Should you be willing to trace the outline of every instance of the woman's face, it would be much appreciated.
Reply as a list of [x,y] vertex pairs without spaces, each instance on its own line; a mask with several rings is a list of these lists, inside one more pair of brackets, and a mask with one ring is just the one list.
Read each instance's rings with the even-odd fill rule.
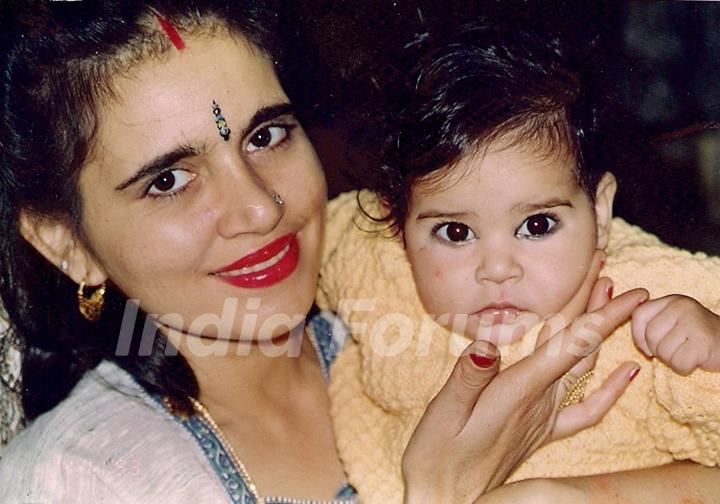
[[[97,110],[100,120],[92,156],[80,174],[80,189],[83,202],[83,228],[95,261],[96,275],[105,275],[148,313],[160,315],[169,327],[198,335],[246,340],[265,339],[285,333],[305,316],[313,300],[318,271],[326,187],[317,156],[294,116],[270,62],[256,49],[244,41],[221,35],[186,37],[186,48],[134,66],[131,71],[113,81],[117,93]],[[226,141],[221,134],[217,108],[231,130]]]

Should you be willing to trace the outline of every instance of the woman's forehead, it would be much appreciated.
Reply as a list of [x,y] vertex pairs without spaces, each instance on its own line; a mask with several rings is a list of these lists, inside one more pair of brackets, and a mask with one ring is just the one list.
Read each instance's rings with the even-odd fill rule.
[[181,51],[172,50],[161,58],[153,58],[136,64],[126,72],[118,75],[112,82],[115,96],[105,104],[111,116],[123,115],[128,118],[136,116],[140,119],[185,112],[195,106],[211,105],[213,100],[227,102],[232,99],[241,109],[250,108],[270,94],[283,94],[271,63],[260,50],[249,43],[229,36],[211,37],[204,36],[187,38],[187,47]]
[[95,140],[94,158],[109,156],[115,159],[122,158],[133,164],[155,156],[180,144],[206,144],[218,140],[213,101],[219,106],[231,130],[239,132],[260,108],[280,102],[286,102],[287,98],[278,81],[272,63],[258,50],[248,43],[239,42],[230,36],[216,37],[190,37],[185,39],[186,48],[181,51],[174,50],[165,58],[148,60],[134,66],[130,72],[119,76],[113,81],[114,95],[100,106],[97,112],[99,125]]

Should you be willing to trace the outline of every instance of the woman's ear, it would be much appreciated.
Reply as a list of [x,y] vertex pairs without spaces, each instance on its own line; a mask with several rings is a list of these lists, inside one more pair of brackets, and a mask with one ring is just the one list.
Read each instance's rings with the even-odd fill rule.
[[597,231],[597,249],[605,249],[608,245],[610,230],[612,222],[613,212],[612,208],[617,188],[617,184],[616,179],[612,173],[606,172],[602,177],[596,189],[595,202],[595,208]]
[[74,234],[67,224],[23,210],[20,215],[20,231],[23,237],[43,256],[77,284],[83,281],[90,286],[100,285],[108,278],[103,269],[89,252],[76,238]]

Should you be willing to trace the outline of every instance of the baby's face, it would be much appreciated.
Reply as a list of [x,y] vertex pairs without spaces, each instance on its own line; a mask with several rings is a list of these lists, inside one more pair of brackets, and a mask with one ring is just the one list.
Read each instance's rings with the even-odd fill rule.
[[[543,318],[558,312],[571,298],[584,280],[596,248],[605,246],[606,231],[610,219],[614,185],[594,205],[579,185],[573,173],[574,162],[566,157],[542,156],[529,144],[506,147],[496,142],[485,152],[465,158],[443,178],[433,184],[419,182],[413,187],[408,215],[402,232],[419,295],[428,313],[438,317],[440,323],[472,338],[504,343],[522,336],[525,330]],[[607,174],[599,186],[598,192],[608,187]]]

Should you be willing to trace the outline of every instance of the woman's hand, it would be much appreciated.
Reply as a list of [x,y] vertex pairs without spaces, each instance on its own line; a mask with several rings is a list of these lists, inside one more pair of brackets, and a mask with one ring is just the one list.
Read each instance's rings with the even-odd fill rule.
[[[548,321],[540,336],[545,342],[530,355],[498,374],[499,352],[492,344],[482,341],[473,342],[461,357],[446,384],[430,404],[411,438],[403,458],[402,469],[406,487],[406,502],[472,502],[485,493],[503,483],[516,467],[549,440],[564,436],[596,423],[622,393],[630,380],[630,372],[636,365],[628,362],[619,367],[599,390],[581,403],[558,411],[558,407],[572,384],[563,376],[570,370],[575,372],[606,337],[629,318],[633,310],[649,296],[646,290],[638,289],[626,292],[594,311],[578,317],[590,305],[599,304],[606,287],[602,279],[596,282],[600,260],[598,255],[581,289],[560,314]],[[573,323],[559,329],[553,329],[563,319]]]

